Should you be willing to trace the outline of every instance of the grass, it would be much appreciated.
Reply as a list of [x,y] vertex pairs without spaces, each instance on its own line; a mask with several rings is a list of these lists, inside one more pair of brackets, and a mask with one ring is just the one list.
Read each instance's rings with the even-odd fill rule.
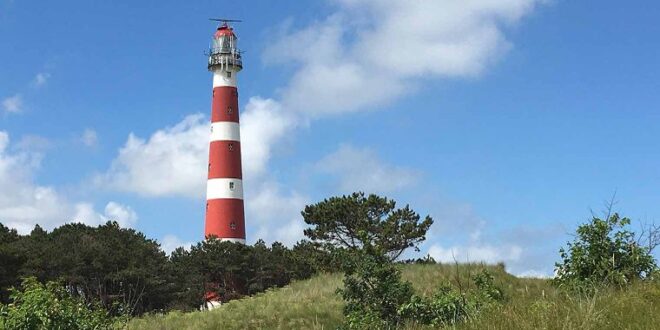
[[[412,282],[416,291],[429,296],[441,283],[449,281],[465,290],[469,289],[469,276],[485,266],[494,274],[496,283],[503,288],[508,298],[507,302],[472,317],[468,322],[458,325],[456,329],[660,329],[660,283],[639,283],[626,290],[607,290],[600,292],[594,297],[577,297],[563,295],[553,288],[547,280],[518,278],[506,273],[502,267],[467,264],[457,266],[451,265],[407,265],[402,267],[403,278]],[[255,296],[227,303],[220,308],[209,312],[173,312],[163,315],[150,315],[132,320],[128,325],[128,329],[336,329],[342,322],[342,301],[335,291],[341,284],[341,274],[321,274],[311,279],[294,283],[284,288],[272,290]],[[410,323],[406,329],[425,329]]]

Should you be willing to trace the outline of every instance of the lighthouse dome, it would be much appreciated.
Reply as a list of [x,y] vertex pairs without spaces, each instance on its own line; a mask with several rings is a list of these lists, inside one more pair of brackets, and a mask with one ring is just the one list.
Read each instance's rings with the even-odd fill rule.
[[211,48],[212,48],[211,53],[222,54],[232,54],[237,53],[237,38],[233,31],[233,29],[225,24],[224,24],[218,28],[214,35]]
[[232,28],[228,26],[223,24],[222,26],[218,27],[218,28],[214,36],[215,39],[220,39],[218,38],[229,36],[234,38],[236,37],[234,33]]

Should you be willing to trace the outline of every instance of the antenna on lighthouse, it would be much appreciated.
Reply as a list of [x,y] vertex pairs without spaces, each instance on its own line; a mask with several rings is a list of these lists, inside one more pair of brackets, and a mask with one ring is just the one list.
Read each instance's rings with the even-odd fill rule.
[[241,20],[232,19],[216,18],[209,18],[209,20],[214,21],[221,22],[226,25],[228,23],[238,23],[243,21]]

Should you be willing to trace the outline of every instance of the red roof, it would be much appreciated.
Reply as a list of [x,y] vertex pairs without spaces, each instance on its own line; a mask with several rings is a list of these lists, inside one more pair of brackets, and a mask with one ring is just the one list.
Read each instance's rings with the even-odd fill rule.
[[214,36],[216,39],[221,37],[222,36],[234,36],[235,38],[235,35],[232,28],[226,25],[221,25],[217,30]]

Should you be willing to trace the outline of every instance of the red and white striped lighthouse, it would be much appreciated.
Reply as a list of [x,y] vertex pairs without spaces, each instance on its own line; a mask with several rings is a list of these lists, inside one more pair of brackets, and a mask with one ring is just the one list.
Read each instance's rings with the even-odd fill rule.
[[240,138],[237,79],[237,74],[242,68],[241,54],[237,47],[237,38],[232,28],[228,25],[228,21],[224,20],[217,30],[213,38],[209,53],[208,70],[213,73],[213,88],[210,145],[208,168],[207,197],[205,227],[205,237],[214,236],[223,240],[245,243],[245,229]]

